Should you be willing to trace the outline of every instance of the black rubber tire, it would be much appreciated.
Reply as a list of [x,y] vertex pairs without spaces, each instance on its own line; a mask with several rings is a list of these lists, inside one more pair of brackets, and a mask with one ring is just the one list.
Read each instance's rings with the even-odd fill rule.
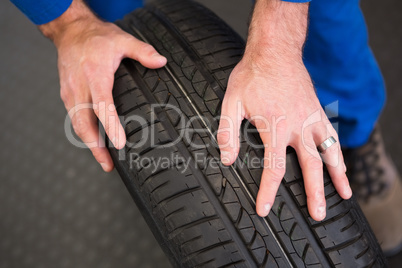
[[[249,169],[244,163],[263,158],[263,150],[249,144],[262,144],[256,133],[248,134],[248,144],[242,134],[239,158],[232,167],[216,165],[219,154],[216,143],[217,119],[230,72],[243,55],[244,41],[218,17],[201,5],[191,1],[175,0],[158,2],[135,11],[116,24],[140,39],[151,44],[168,59],[167,67],[156,70],[146,69],[134,60],[124,59],[116,74],[113,94],[117,110],[123,121],[137,115],[146,121],[132,120],[125,125],[127,140],[137,148],[110,149],[117,169],[157,239],[174,266],[182,267],[386,267],[386,261],[374,236],[355,199],[343,200],[336,192],[326,170],[324,179],[327,204],[327,218],[321,222],[314,221],[308,214],[302,176],[294,150],[289,148],[287,154],[287,170],[268,218],[260,218],[255,211],[255,200],[262,171],[261,167]],[[202,133],[191,133],[191,143],[184,138],[174,142],[179,136],[180,131],[190,131],[194,129],[209,130]],[[177,107],[183,112],[181,116],[170,107],[159,106],[152,110],[151,104],[169,104]],[[143,135],[155,133],[154,137],[139,145]],[[168,165],[163,167],[157,163],[158,159],[171,159]],[[198,115],[204,115],[203,120],[188,121]],[[242,128],[254,129],[249,124],[243,123]],[[189,123],[189,127],[183,129],[183,123]],[[197,145],[210,145],[199,149]],[[185,163],[190,163],[189,168],[185,168]],[[200,157],[208,161],[198,161]]]

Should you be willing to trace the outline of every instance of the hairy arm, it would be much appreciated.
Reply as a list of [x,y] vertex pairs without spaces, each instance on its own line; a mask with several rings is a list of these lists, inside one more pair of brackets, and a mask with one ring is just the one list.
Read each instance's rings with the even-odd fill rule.
[[71,118],[73,127],[76,133],[91,150],[94,156],[105,171],[111,171],[113,167],[113,162],[103,141],[99,134],[98,118],[115,147],[119,149],[124,147],[126,140],[123,128],[120,123],[113,101],[112,90],[114,79],[114,74],[123,58],[128,57],[136,60],[146,67],[151,68],[158,68],[166,65],[166,58],[157,53],[153,47],[136,39],[113,24],[104,22],[97,18],[81,0],[74,0],[69,8],[58,18],[48,23],[38,26],[42,33],[53,41],[58,51],[58,66],[60,79],[61,97]]
[[306,38],[308,19],[308,3],[293,3],[276,0],[260,0],[256,2],[249,30],[249,34],[244,58],[251,61],[254,61],[259,64],[266,64],[269,62],[263,58],[276,58],[280,62],[272,62],[272,64],[277,63],[282,65],[287,64],[292,65],[295,63],[300,63],[302,58],[302,49]]
[[272,166],[271,163],[281,163],[285,161],[265,161],[273,157],[286,160],[286,146],[292,146],[296,151],[303,173],[309,211],[311,216],[316,220],[324,220],[326,213],[326,206],[323,183],[323,160],[326,164],[337,191],[344,198],[348,198],[352,195],[345,172],[345,168],[339,143],[332,145],[324,154],[320,155],[315,147],[331,136],[338,140],[337,133],[332,127],[320,105],[310,77],[303,63],[302,52],[306,36],[308,20],[308,3],[293,3],[276,0],[260,0],[256,3],[249,31],[249,35],[243,59],[234,69],[230,77],[226,94],[222,106],[222,116],[218,132],[218,141],[221,151],[221,159],[224,164],[229,165],[233,163],[237,157],[239,149],[239,132],[241,121],[246,118],[255,125],[265,146],[264,168],[256,205],[257,213],[261,216],[266,216],[273,204],[276,193],[285,172],[285,165],[279,165]]

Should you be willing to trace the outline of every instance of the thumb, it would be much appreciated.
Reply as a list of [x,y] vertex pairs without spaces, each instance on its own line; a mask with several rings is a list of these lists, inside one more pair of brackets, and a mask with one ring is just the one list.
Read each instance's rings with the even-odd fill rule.
[[145,67],[154,69],[163,67],[167,63],[167,59],[156,51],[154,47],[131,36],[124,42],[124,56],[131,58],[138,61]]
[[227,95],[223,101],[221,114],[217,136],[218,145],[220,149],[221,153],[221,160],[224,165],[231,165],[236,160],[239,150],[239,140],[240,126],[244,116],[243,117],[241,102],[232,102],[228,99]]

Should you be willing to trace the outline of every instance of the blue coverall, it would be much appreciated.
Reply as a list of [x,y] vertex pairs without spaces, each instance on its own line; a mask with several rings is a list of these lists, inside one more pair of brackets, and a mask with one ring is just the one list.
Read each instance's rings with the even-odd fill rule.
[[[313,0],[310,4],[310,14],[308,35],[304,51],[304,61],[315,85],[320,102],[332,119],[338,123],[338,133],[342,146],[352,148],[360,146],[366,143],[380,114],[385,101],[385,86],[380,70],[368,43],[367,27],[360,6],[360,0]],[[13,0],[11,1],[36,24],[44,24],[60,16],[71,4],[72,0]],[[142,0],[88,0],[87,2],[98,15],[108,21],[113,21],[136,8],[142,6]],[[285,0],[291,2],[308,2],[308,0]]]

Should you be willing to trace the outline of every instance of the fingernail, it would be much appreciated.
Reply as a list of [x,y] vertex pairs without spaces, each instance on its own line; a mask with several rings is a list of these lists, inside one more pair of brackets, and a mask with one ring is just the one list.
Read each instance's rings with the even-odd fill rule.
[[114,146],[116,149],[120,149],[124,147],[125,146],[121,146],[119,143],[119,141],[120,139],[116,137],[115,136],[112,140],[112,142]]
[[166,61],[167,60],[166,57],[163,56],[158,53],[156,53],[152,55],[152,57],[157,59],[161,61]]
[[350,185],[347,185],[346,189],[344,191],[344,195],[346,196],[350,196],[348,197],[352,196],[352,191],[350,187]]
[[119,147],[119,149],[123,149],[125,147],[126,143],[126,140],[124,135],[123,137],[120,137],[119,141],[120,139],[120,144],[118,145]]
[[117,146],[117,138],[115,137],[113,137],[111,141],[112,141],[112,143],[116,148]]
[[269,213],[271,209],[271,204],[267,203],[268,204],[265,204],[263,208],[264,210],[264,217],[266,217]]
[[104,163],[100,163],[101,166],[104,171],[107,171],[108,169],[108,165]]
[[325,218],[326,214],[326,207],[321,205],[321,207],[320,205],[317,209],[317,213],[318,217],[322,220]]
[[221,160],[223,164],[228,165],[229,165],[231,161],[230,162],[231,157],[231,153],[226,151],[221,151]]
[[345,164],[344,162],[343,165],[345,174],[347,170],[347,168]]

